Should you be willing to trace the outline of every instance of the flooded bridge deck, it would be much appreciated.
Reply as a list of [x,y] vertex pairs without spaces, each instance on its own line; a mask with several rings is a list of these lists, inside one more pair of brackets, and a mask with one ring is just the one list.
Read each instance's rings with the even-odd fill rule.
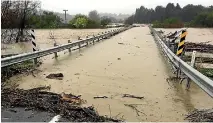
[[[22,75],[16,76],[10,79],[11,82],[18,83],[20,88],[26,89],[36,87],[43,85],[51,85],[51,91],[59,93],[63,92],[68,93],[72,93],[78,95],[82,95],[83,99],[87,100],[87,105],[94,105],[100,115],[107,115],[113,117],[123,118],[128,121],[184,121],[184,115],[195,108],[211,108],[213,105],[213,100],[205,93],[195,85],[193,84],[189,91],[185,90],[185,82],[182,85],[177,82],[168,82],[167,78],[172,74],[166,60],[162,56],[149,31],[149,27],[137,27],[126,31],[114,37],[100,42],[96,44],[72,53],[64,52],[59,53],[59,57],[55,60],[52,55],[42,58],[43,63],[39,69],[42,72],[34,73],[35,77],[32,75]],[[46,76],[51,73],[57,73],[60,72],[64,74],[63,80],[59,80],[47,79]],[[130,94],[144,97],[144,99],[122,98],[123,94]],[[137,104],[137,109],[144,113],[138,114],[130,107],[124,105],[127,104]],[[109,98],[101,99],[94,99],[95,96],[106,96]]]

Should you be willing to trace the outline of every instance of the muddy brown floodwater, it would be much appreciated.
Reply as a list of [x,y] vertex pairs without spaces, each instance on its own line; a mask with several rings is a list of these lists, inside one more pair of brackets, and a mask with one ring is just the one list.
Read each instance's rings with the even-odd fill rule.
[[[53,47],[55,41],[58,45],[69,43],[68,42],[68,40],[72,41],[76,41],[78,38],[79,35],[81,37],[79,38],[84,38],[87,36],[97,35],[99,33],[115,29],[113,28],[108,28],[106,29],[86,29],[82,30],[78,29],[36,29],[35,32],[36,42],[39,49],[44,49],[48,48]],[[16,54],[28,52],[32,52],[32,46],[31,42],[18,42],[20,43],[6,44],[1,43],[1,54]],[[52,39],[53,38],[55,39]]]
[[[100,42],[93,46],[92,45],[79,51],[72,52],[71,54],[64,52],[59,53],[58,59],[52,59],[53,55],[42,58],[44,64],[39,68],[42,72],[35,73],[35,77],[31,75],[22,75],[16,76],[10,79],[11,82],[18,83],[20,88],[28,89],[33,87],[37,87],[43,85],[51,85],[51,91],[59,93],[65,92],[66,93],[72,93],[78,95],[82,95],[83,99],[87,100],[87,105],[94,105],[100,115],[107,115],[112,117],[123,118],[127,121],[184,121],[184,115],[195,108],[211,108],[213,105],[213,99],[210,97],[193,83],[189,91],[185,91],[185,82],[181,85],[176,82],[167,82],[166,80],[171,74],[171,73],[168,63],[160,53],[157,46],[149,32],[149,27],[137,27],[126,31],[111,38]],[[60,72],[64,74],[64,79],[62,80],[47,79],[46,76],[50,73],[57,73]],[[122,94],[130,94],[138,96],[144,96],[144,99],[122,98]],[[137,104],[137,109],[144,113],[138,114],[130,107],[124,105],[127,104]],[[110,98],[98,99],[94,99],[93,96],[106,96]]]

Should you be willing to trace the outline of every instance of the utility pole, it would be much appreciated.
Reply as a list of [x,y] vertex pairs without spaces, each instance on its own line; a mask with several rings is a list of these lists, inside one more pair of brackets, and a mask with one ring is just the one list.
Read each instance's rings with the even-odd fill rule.
[[67,10],[62,10],[65,11],[65,24],[67,24],[66,19],[66,11],[69,11]]

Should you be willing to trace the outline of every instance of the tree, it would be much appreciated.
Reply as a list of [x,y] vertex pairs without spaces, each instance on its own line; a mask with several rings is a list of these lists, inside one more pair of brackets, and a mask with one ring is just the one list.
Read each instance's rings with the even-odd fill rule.
[[165,8],[162,6],[156,6],[154,16],[155,16],[154,20],[156,20],[163,21],[165,18]]
[[[73,28],[77,28],[82,26],[78,25],[80,23],[76,21],[82,21],[87,22],[84,20],[88,20],[88,17],[84,15],[80,14],[79,14],[75,15],[75,17],[69,22],[69,26]],[[80,18],[82,19],[77,19]],[[83,25],[85,25],[84,23]],[[86,19],[83,19],[84,18]],[[77,25],[76,26],[76,24],[77,24]]]
[[[201,13],[211,13],[213,10],[213,6],[205,7],[201,5],[195,5],[189,4],[185,6],[182,9],[181,6],[177,3],[175,6],[174,3],[169,3],[165,6],[167,7],[160,6],[156,6],[155,10],[147,8],[143,6],[140,6],[140,8],[136,8],[134,16],[129,16],[131,17],[127,18],[125,22],[128,23],[134,23],[132,22],[139,23],[151,23],[157,20],[157,22],[161,23],[165,23],[164,21],[167,19],[172,21],[175,18],[180,21],[177,21],[177,25],[182,25],[182,22],[187,23],[189,24],[187,25],[196,24],[198,24],[198,20],[199,21],[202,21],[202,24],[201,23],[201,22],[199,24],[204,25],[208,24],[208,26],[211,26],[211,22],[212,16],[208,14],[206,14],[205,17],[205,19],[209,21],[206,21],[202,20],[200,16],[204,16],[204,15],[199,15]],[[194,20],[196,18],[200,18],[201,19]],[[196,17],[198,14],[200,17]],[[190,24],[190,23],[193,19],[193,22]],[[207,15],[209,16],[207,19]],[[165,24],[161,24],[161,26],[163,25]]]
[[16,42],[23,39],[24,38],[23,31],[25,28],[29,28],[31,26],[29,21],[29,17],[32,15],[36,14],[37,10],[40,6],[40,1],[30,1],[26,0],[18,1],[11,1],[7,0],[9,1],[1,1],[2,12],[1,15],[2,28],[10,29],[14,28],[18,28],[18,30],[16,38]]
[[88,18],[95,21],[99,21],[100,19],[100,18],[97,11],[95,10],[91,11],[90,11],[88,15],[90,17]]
[[168,3],[165,9],[165,18],[167,18],[174,17],[175,9],[175,7],[173,3]]
[[206,19],[207,26],[209,27],[213,27],[213,9],[212,12],[209,13]]
[[74,24],[76,28],[85,28],[87,26],[88,20],[89,19],[82,17],[78,17],[80,18],[77,18]]
[[107,24],[111,23],[111,19],[107,17],[103,17],[101,20],[101,25],[104,26],[109,25]]
[[134,16],[136,15],[132,15],[125,20],[125,24],[127,24],[132,25],[134,22]]
[[56,15],[52,12],[42,11],[44,12],[40,15],[36,14],[37,15],[32,15],[30,18],[30,24],[34,26],[34,28],[56,28],[60,27],[61,24],[62,26],[62,19],[58,16]]
[[181,12],[181,17],[184,22],[189,22],[194,19],[194,17],[198,15],[199,13],[204,12],[203,9],[204,11],[204,7],[200,5],[195,5],[195,6],[191,4],[187,4],[189,5],[184,6]]
[[194,22],[193,24],[198,26],[213,27],[213,11],[211,12],[204,12],[199,14],[195,17]]

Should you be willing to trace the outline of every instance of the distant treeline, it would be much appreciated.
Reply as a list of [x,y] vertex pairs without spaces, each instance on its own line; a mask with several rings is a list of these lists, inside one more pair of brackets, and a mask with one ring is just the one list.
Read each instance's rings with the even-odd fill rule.
[[30,25],[33,26],[35,27],[33,28],[75,28],[79,29],[88,28],[103,28],[111,22],[111,19],[108,17],[104,17],[100,18],[97,11],[95,10],[92,11],[88,13],[90,14],[88,16],[80,14],[75,15],[73,19],[65,24],[62,19],[52,12],[43,11],[43,13],[39,15],[40,14],[32,15],[29,19]]
[[2,10],[1,17],[1,22],[2,28],[6,29],[11,28],[17,28],[21,30],[21,33],[23,33],[23,29],[26,28],[46,28],[44,29],[53,28],[103,28],[111,22],[116,20],[115,19],[111,17],[100,17],[97,11],[95,10],[92,11],[88,13],[88,15],[77,14],[73,19],[65,24],[63,19],[58,16],[53,12],[45,11],[39,11],[40,9],[41,1],[30,1],[26,0],[20,1],[11,1],[7,0],[9,1],[1,1],[1,6]]
[[128,24],[137,23],[154,23],[152,24],[156,27],[165,27],[165,28],[169,27],[173,28],[174,27],[183,27],[185,24],[185,26],[202,27],[213,27],[213,6],[206,7],[201,5],[195,5],[189,4],[185,6],[182,9],[178,3],[175,6],[173,3],[169,3],[165,6],[167,7],[159,6],[158,6],[154,9],[149,9],[142,6],[139,8],[137,8],[135,14],[126,19],[126,21],[124,21]]

